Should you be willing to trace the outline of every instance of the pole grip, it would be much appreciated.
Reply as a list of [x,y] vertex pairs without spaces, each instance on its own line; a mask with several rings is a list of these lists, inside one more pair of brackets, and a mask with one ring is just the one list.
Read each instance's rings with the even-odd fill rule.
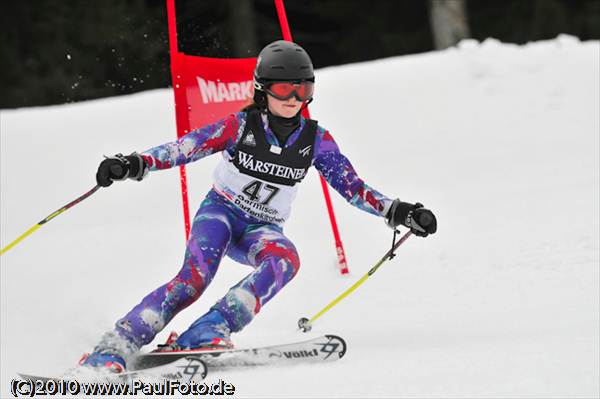
[[119,176],[119,177],[124,175],[123,167],[122,166],[117,164],[114,164],[110,166],[110,171],[113,176]]

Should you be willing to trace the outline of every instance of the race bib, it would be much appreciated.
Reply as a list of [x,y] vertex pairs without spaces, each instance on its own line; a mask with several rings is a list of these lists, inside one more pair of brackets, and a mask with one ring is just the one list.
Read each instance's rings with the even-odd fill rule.
[[297,195],[297,185],[293,186],[283,185],[269,182],[241,173],[231,161],[231,156],[224,150],[223,158],[214,171],[214,185],[215,189],[247,214],[265,222],[283,225],[289,216],[291,208],[291,204]]

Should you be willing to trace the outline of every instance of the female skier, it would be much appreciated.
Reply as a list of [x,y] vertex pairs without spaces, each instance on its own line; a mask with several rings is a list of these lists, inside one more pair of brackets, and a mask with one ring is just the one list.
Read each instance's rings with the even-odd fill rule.
[[387,225],[393,228],[401,224],[411,229],[414,234],[424,236],[435,233],[437,223],[433,214],[421,205],[392,200],[371,188],[359,178],[349,161],[339,150],[330,133],[315,121],[303,118],[299,112],[312,101],[314,80],[313,65],[305,50],[293,42],[277,41],[268,45],[260,52],[254,74],[254,103],[243,110],[213,124],[195,130],[176,141],[127,156],[119,154],[101,161],[96,176],[98,184],[105,187],[118,180],[132,179],[140,181],[151,171],[163,170],[195,161],[217,152],[222,152],[223,158],[214,173],[214,184],[195,215],[181,270],[172,280],[153,291],[116,323],[113,330],[105,333],[90,355],[85,355],[79,363],[84,366],[105,368],[113,372],[124,372],[128,357],[153,340],[175,315],[198,299],[212,280],[224,255],[254,268],[252,272],[229,290],[226,295],[168,346],[166,350],[185,350],[208,347],[231,348],[230,333],[241,331],[254,317],[298,272],[300,264],[296,248],[282,231],[298,186],[313,164],[331,186],[353,205],[367,212],[385,218]]

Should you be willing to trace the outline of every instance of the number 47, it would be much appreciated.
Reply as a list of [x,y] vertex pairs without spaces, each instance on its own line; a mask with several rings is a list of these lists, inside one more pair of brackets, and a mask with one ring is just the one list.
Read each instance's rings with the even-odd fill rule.
[[[247,185],[241,191],[248,196],[250,200],[255,201],[260,201],[262,196],[260,193],[261,189],[263,189],[263,182],[255,180]],[[265,200],[260,203],[264,205],[268,205],[269,203],[277,193],[279,190],[279,188],[268,184],[264,184],[264,190],[268,191],[267,196]]]

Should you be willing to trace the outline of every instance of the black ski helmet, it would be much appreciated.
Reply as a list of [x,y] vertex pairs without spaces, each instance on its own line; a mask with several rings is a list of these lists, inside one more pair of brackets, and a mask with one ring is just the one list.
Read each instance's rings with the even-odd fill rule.
[[314,82],[314,72],[312,62],[308,54],[302,47],[295,43],[283,40],[278,40],[265,46],[258,55],[257,62],[254,72],[254,99],[255,103],[262,107],[266,107],[266,96],[263,90],[265,85],[274,81],[310,81]]

